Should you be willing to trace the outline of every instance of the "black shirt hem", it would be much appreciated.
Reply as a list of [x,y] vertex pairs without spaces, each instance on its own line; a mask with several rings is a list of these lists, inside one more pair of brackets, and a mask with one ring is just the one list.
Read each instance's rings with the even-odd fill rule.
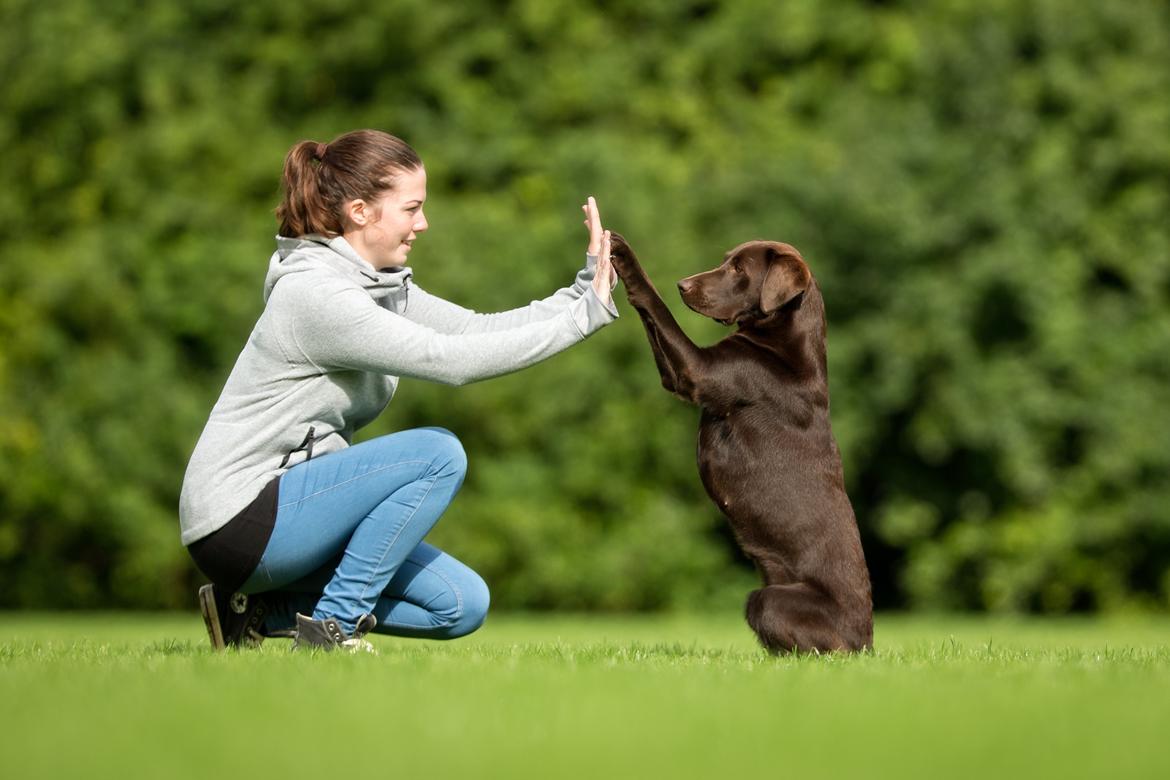
[[189,544],[187,549],[197,566],[217,587],[228,593],[234,592],[246,582],[258,565],[266,548],[275,524],[279,491],[279,476],[265,486],[254,500],[232,518],[227,524],[208,535]]

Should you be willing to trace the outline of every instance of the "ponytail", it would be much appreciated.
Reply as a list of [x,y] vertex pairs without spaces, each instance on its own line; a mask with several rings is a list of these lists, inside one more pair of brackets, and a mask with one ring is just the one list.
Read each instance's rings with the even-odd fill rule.
[[395,175],[421,168],[422,163],[416,152],[399,138],[377,130],[359,130],[343,134],[327,144],[309,140],[297,142],[285,157],[282,180],[283,198],[276,210],[280,236],[295,237],[313,233],[332,237],[344,232],[343,205],[356,198],[372,202],[393,187]]
[[284,199],[275,212],[280,224],[279,231],[280,235],[292,237],[313,233],[330,234],[340,234],[340,224],[324,193],[321,192],[318,173],[321,162],[317,152],[318,143],[311,141],[301,141],[292,147],[285,158],[282,181]]

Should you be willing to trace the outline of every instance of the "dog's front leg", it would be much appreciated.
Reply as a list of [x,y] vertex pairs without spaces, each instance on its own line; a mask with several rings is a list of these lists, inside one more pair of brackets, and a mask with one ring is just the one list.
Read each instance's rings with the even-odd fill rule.
[[664,387],[669,391],[696,404],[701,403],[696,392],[695,377],[699,375],[703,358],[702,352],[683,332],[642,268],[635,254],[623,237],[613,232],[611,236],[611,260],[626,289],[628,298],[643,322]]
[[660,374],[664,388],[673,394],[679,394],[678,387],[679,383],[675,368],[667,362],[660,341],[657,329],[652,319],[646,314],[645,310],[636,308],[643,323],[650,344],[653,357]]

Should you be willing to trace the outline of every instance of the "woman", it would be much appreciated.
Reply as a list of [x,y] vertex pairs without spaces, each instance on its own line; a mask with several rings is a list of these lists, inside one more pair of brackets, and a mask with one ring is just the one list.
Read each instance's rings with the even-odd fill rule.
[[497,314],[479,314],[428,294],[416,284],[406,261],[416,238],[425,231],[426,172],[415,151],[399,139],[375,130],[346,133],[327,144],[305,141],[293,146],[285,160],[279,234],[264,288],[266,304],[213,409],[188,465],[180,502],[182,541],[212,584],[199,589],[200,604],[214,648],[257,642],[270,635],[294,636],[294,645],[372,649],[360,636],[372,630],[404,637],[453,638],[481,626],[488,606],[488,588],[472,569],[422,541],[459,489],[465,473],[466,457],[456,436],[440,427],[408,430],[350,446],[352,434],[384,410],[402,375],[457,385],[525,368],[582,340],[617,317],[610,293],[615,282],[609,260],[609,240],[592,197],[584,207],[590,234],[586,265],[571,285],[525,307]]

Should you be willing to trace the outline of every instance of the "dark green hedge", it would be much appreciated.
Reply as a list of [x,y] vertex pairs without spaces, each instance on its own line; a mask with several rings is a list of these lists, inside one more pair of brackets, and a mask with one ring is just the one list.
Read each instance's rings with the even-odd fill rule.
[[[828,299],[834,422],[881,605],[1057,611],[1170,604],[1170,14],[1165,4],[955,0],[937,3],[719,2],[290,2],[205,0],[157,3],[2,0],[0,13],[0,549],[0,606],[190,606],[197,577],[178,542],[177,498],[186,457],[259,310],[282,155],[293,142],[371,125],[402,135],[422,153],[430,175],[430,231],[411,254],[418,280],[435,292],[483,310],[516,306],[569,280],[584,250],[578,207],[586,193],[598,196],[607,225],[626,233],[663,291],[750,237],[789,240],[808,257]],[[485,573],[498,606],[614,609],[698,605],[738,598],[751,580],[699,485],[693,459],[697,413],[662,392],[640,328],[619,291],[624,318],[581,346],[524,373],[455,390],[411,381],[365,437],[419,424],[443,424],[460,434],[472,460],[467,484],[434,539]],[[687,330],[708,343],[724,332],[668,297]]]

